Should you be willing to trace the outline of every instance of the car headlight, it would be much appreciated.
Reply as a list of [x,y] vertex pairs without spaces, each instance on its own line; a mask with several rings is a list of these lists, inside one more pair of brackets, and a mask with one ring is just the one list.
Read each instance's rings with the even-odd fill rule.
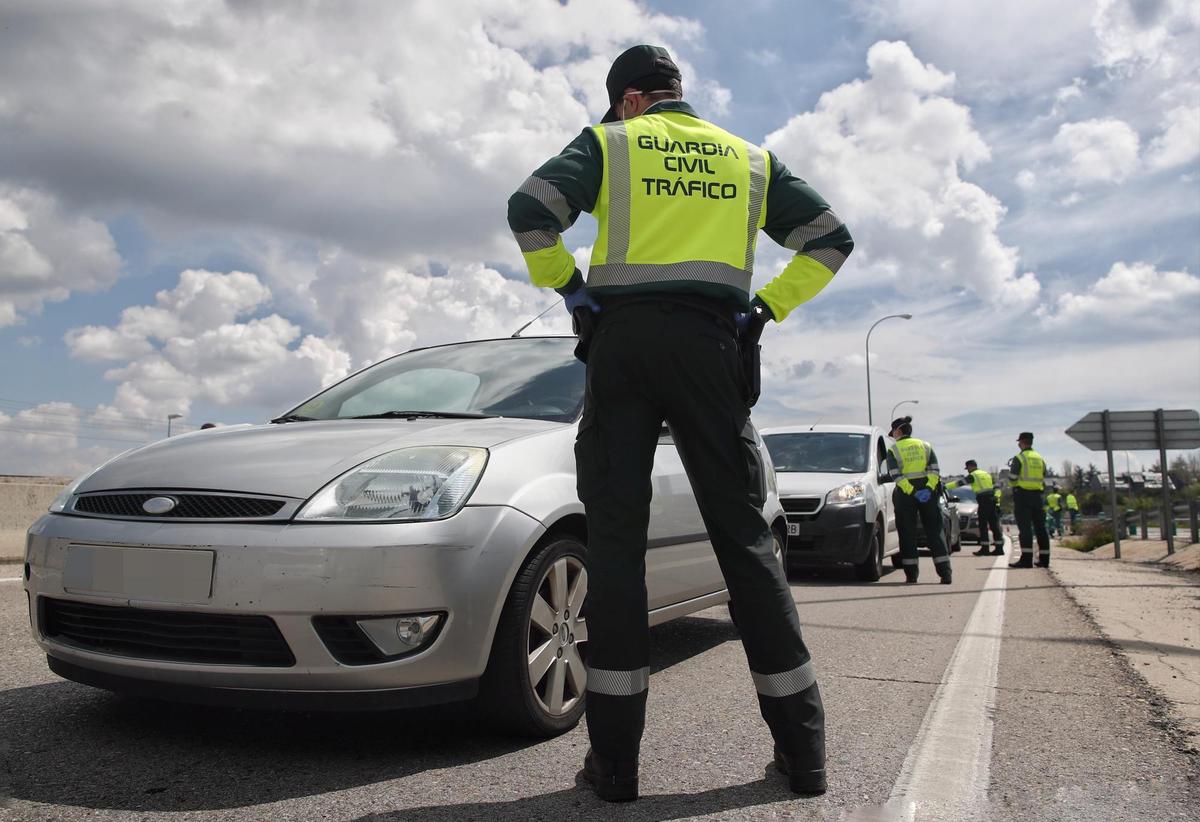
[[80,485],[95,471],[90,470],[77,477],[62,490],[49,505],[48,511],[52,513],[60,513],[66,510]]
[[476,486],[486,464],[488,452],[481,448],[442,446],[421,446],[402,449],[378,456],[346,473],[323,488],[296,514],[296,519],[304,521],[415,521],[443,519],[452,516],[461,509]]
[[126,450],[111,457],[95,467],[79,475],[62,490],[49,505],[48,511],[52,513],[62,513],[68,508],[79,487],[90,477],[111,463],[142,446],[137,447]]
[[861,480],[843,485],[828,492],[827,497],[827,502],[831,504],[845,504],[861,502],[865,499],[866,485]]

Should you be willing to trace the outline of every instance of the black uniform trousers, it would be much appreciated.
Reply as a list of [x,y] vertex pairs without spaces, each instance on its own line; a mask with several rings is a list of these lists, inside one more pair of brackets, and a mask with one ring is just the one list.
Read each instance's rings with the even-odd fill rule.
[[587,515],[589,588],[585,614],[588,631],[587,727],[593,751],[607,759],[627,763],[637,759],[644,723],[650,659],[645,578],[652,467],[663,421],[667,422],[696,497],[715,554],[738,615],[738,623],[762,713],[779,749],[789,756],[796,771],[821,769],[825,760],[823,705],[786,577],[774,555],[773,535],[761,512],[761,465],[754,443],[741,366],[731,322],[697,308],[663,300],[604,307],[588,352],[586,400],[576,445],[579,495]]
[[916,579],[918,572],[917,525],[919,520],[924,529],[929,547],[939,576],[951,575],[949,556],[943,532],[944,525],[936,494],[923,504],[912,495],[906,493],[897,486],[893,491],[893,503],[900,546],[901,564],[907,578]]
[[1049,535],[1046,526],[1043,505],[1043,497],[1040,491],[1014,487],[1014,514],[1018,528],[1022,562],[1032,560],[1034,534],[1036,534],[1039,555],[1038,560],[1039,564],[1048,565],[1050,558]]
[[1004,538],[1000,523],[999,509],[995,499],[994,491],[987,491],[977,494],[978,508],[977,515],[978,521],[980,547],[986,549],[989,544],[989,529],[994,537],[995,549],[996,553],[1003,553]]

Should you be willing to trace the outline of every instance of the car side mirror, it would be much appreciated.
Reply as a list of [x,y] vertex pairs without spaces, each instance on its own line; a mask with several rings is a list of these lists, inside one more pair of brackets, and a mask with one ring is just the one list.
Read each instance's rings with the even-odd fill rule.
[[878,480],[881,484],[889,481],[889,479],[886,460],[880,462],[878,466]]

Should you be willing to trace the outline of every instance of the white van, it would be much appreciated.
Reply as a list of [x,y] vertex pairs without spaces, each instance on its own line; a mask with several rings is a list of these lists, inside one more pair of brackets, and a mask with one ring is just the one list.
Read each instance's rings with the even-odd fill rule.
[[882,574],[885,557],[891,556],[893,565],[899,566],[899,543],[891,497],[894,484],[887,480],[886,453],[892,442],[885,431],[869,425],[811,425],[764,428],[761,432],[775,466],[780,499],[786,515],[788,538],[786,557],[789,568],[852,564],[859,579],[876,582]]

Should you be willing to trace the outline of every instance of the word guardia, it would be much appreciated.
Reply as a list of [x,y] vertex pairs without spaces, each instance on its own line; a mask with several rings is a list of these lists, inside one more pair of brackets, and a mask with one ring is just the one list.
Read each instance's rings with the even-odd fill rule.
[[[666,155],[662,160],[666,173],[692,173],[717,174],[708,157],[730,157],[740,159],[735,149],[729,145],[713,142],[671,140],[647,135],[638,135],[637,144],[639,149],[657,151]],[[697,179],[642,177],[641,181],[648,196],[676,196],[699,197],[707,199],[736,199],[738,195],[737,184]]]

